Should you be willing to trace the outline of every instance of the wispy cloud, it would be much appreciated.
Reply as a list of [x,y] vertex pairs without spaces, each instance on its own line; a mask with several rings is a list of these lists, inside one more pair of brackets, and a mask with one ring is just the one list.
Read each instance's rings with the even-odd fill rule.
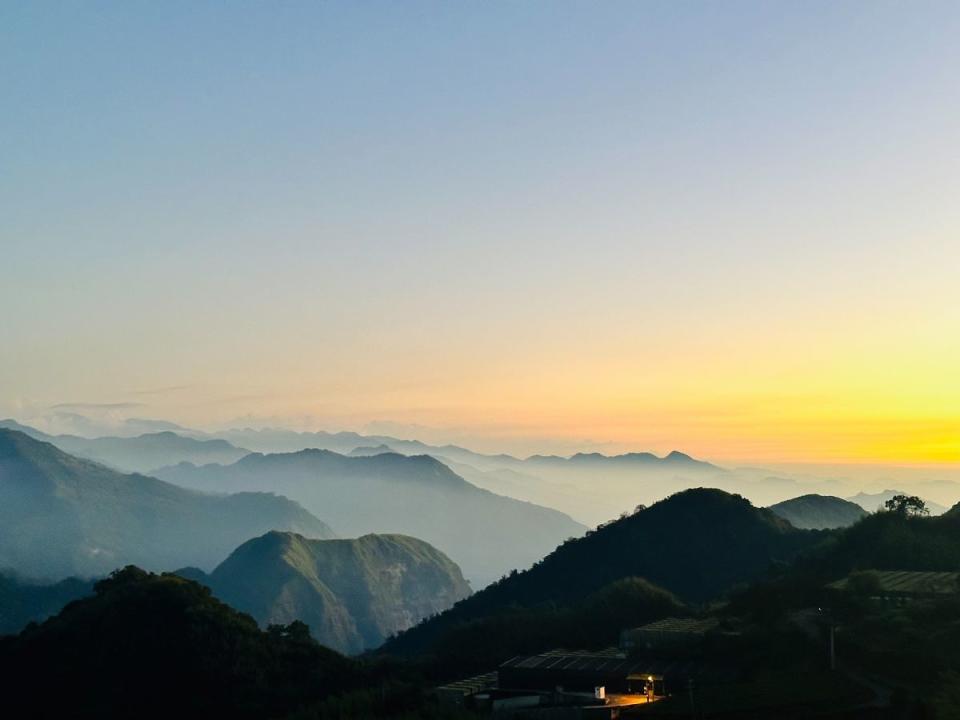
[[182,385],[177,385],[155,388],[134,390],[129,393],[138,396],[162,395],[180,392],[190,389],[193,386],[186,384]]
[[131,409],[141,407],[145,407],[146,403],[134,402],[119,402],[115,403],[61,403],[50,406],[49,410],[116,410]]

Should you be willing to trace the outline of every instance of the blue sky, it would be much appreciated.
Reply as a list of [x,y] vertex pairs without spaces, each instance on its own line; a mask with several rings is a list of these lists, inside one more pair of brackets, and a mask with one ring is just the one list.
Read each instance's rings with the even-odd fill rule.
[[[942,459],[958,422],[948,407],[960,390],[947,369],[956,358],[958,248],[960,5],[928,2],[292,3],[10,3],[0,6],[0,242],[0,299],[9,309],[0,361],[0,412],[28,415],[62,402],[122,403],[152,388],[191,388],[155,397],[144,411],[195,424],[222,424],[236,417],[292,418],[334,428],[387,420],[450,427],[490,439],[562,437],[713,451],[740,437],[737,453],[799,457],[806,446],[789,446],[804,408],[818,403],[865,438],[851,457],[878,445],[878,422],[905,432],[935,425],[939,446],[910,452]],[[844,451],[809,440],[811,451],[836,460]],[[782,433],[743,442],[781,421]]]

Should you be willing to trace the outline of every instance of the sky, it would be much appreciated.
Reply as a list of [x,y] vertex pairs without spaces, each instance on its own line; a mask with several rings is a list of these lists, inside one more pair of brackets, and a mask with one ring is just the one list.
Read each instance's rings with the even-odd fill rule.
[[717,460],[925,465],[960,462],[960,5],[954,2],[560,2],[2,3],[0,9],[0,414],[28,420],[68,413],[163,418],[194,427],[273,425],[320,429],[384,429],[519,453],[596,448],[685,452]]

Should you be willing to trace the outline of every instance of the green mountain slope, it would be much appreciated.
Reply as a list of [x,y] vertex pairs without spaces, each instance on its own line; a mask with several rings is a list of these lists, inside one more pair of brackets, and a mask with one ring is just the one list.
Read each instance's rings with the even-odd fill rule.
[[272,532],[243,544],[204,580],[223,601],[254,616],[263,625],[303,620],[321,643],[343,652],[354,653],[380,645],[387,636],[408,628],[424,618],[445,610],[471,593],[458,567],[445,555],[423,541],[401,535],[368,535],[354,540],[310,540],[293,533]]
[[769,509],[789,522],[795,527],[803,529],[832,529],[850,526],[866,516],[867,512],[858,504],[838,497],[810,494],[773,504]]
[[125,564],[135,563],[154,570],[192,565],[211,569],[239,544],[272,529],[292,530],[314,537],[333,537],[331,529],[297,504],[285,498],[265,493],[245,493],[234,495],[209,495],[187,490],[151,477],[120,474],[96,463],[74,457],[14,430],[0,430],[0,568],[11,568],[25,577],[61,578],[72,575],[99,576]]
[[773,564],[787,560],[819,540],[819,534],[796,529],[768,510],[755,508],[742,497],[711,489],[695,489],[681,492],[631,516],[615,521],[580,539],[567,542],[528,571],[514,574],[456,605],[452,610],[425,622],[385,645],[387,652],[408,653],[433,652],[444,636],[457,626],[491,616],[511,607],[572,606],[584,600],[589,594],[623,578],[641,577],[687,600],[702,601],[714,598],[729,588],[763,575]]
[[187,488],[218,491],[273,490],[295,500],[319,516],[329,519],[340,536],[356,536],[372,533],[396,533],[422,538],[451,557],[478,588],[515,568],[527,567],[570,537],[580,535],[586,529],[561,512],[494,494],[470,484],[432,456],[405,456],[392,453],[353,458],[322,450],[308,450],[295,453],[268,455],[252,454],[229,466],[210,465],[202,467],[182,465],[162,470],[159,477]]

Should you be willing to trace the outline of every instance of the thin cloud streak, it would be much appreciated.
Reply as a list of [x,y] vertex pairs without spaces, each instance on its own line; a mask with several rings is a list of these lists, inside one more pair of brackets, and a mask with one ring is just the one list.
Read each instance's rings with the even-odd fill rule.
[[81,402],[79,403],[62,403],[53,405],[48,408],[51,410],[119,410],[146,407],[147,403],[137,402],[94,403],[87,403]]

